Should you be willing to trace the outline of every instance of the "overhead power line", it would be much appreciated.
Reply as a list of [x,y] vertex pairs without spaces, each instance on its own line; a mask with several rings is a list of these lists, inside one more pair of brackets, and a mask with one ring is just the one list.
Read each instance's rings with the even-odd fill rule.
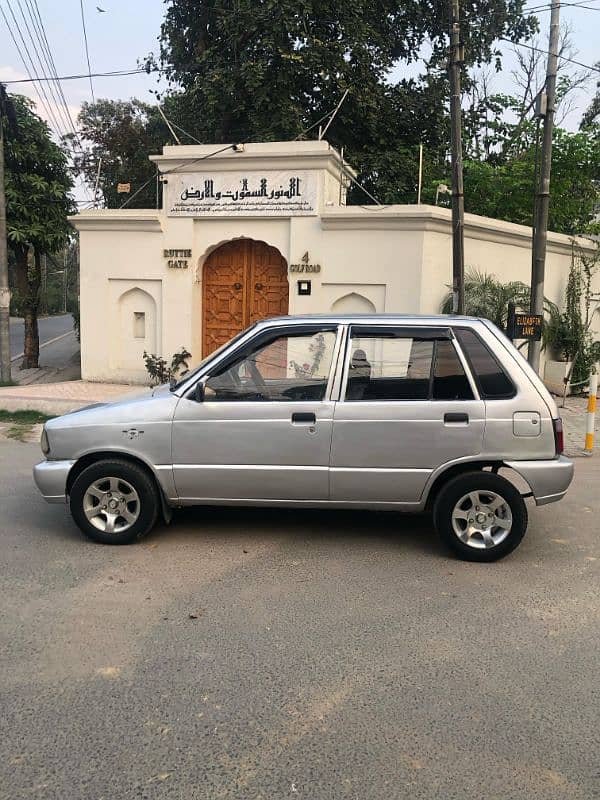
[[[183,168],[188,168],[194,164],[212,157],[228,150],[235,148],[237,144],[233,143],[222,147],[210,153],[192,160],[190,161],[183,162],[179,165],[163,172],[162,176],[168,175],[178,171]],[[145,188],[153,181],[157,179],[157,176],[153,176],[137,189],[135,193],[128,198],[119,208],[119,210],[124,208],[132,200]]]
[[[5,0],[15,27],[23,46],[22,50],[1,5],[0,8],[13,42],[29,76],[29,80],[33,85],[41,105],[46,114],[46,118],[58,137],[62,139],[64,144],[69,144],[73,150],[77,149],[82,157],[84,156],[81,140],[70,111],[57,72],[56,67],[39,8],[37,0],[24,0],[25,8],[20,0],[16,0],[31,46],[26,47],[24,36],[10,1]],[[47,85],[52,100],[48,97],[44,85]],[[69,143],[64,134],[69,134],[73,137]],[[34,62],[34,54],[38,63]]]
[[83,0],[80,0],[80,5],[81,17],[84,40],[86,57],[88,69],[89,77],[90,88],[91,92],[92,102],[95,103],[95,98],[92,77],[92,72],[90,60],[88,43],[85,19],[85,16],[83,4]]
[[[546,2],[546,3],[535,5],[537,6],[525,7],[522,9],[524,13],[534,13],[538,11],[542,11],[551,10],[552,6],[552,2]],[[599,1],[597,0],[584,0],[581,2],[561,3],[561,7],[583,7],[591,3]]]
[[[52,75],[52,68],[43,44],[41,36],[36,25],[36,20],[29,2],[25,0],[25,5],[29,16],[28,20],[21,0],[16,0],[26,32],[31,43],[31,47],[29,50],[29,56],[33,64],[34,56],[37,61],[36,72],[38,76],[46,76],[46,69],[47,67]],[[52,80],[46,84],[52,99],[53,109],[65,133],[70,131],[70,120],[60,99],[60,93],[56,91],[56,81]]]
[[[38,81],[37,71],[31,57],[28,53],[28,49],[22,32],[11,5],[10,0],[6,0],[6,4],[13,21],[14,26],[14,30],[5,13],[4,9],[0,4],[0,9],[12,40],[30,79],[33,84],[41,104],[45,111],[47,117],[59,135],[61,127],[57,121],[43,83]],[[15,30],[21,41],[21,46],[16,37]]]
[[[502,41],[537,52],[548,55],[549,51],[543,48],[540,48],[520,42],[515,42],[509,39],[503,37],[499,37],[500,41]],[[600,72],[600,67],[586,64],[559,54],[558,58],[562,60],[584,68],[591,71]]]
[[[135,74],[148,73],[148,70],[144,68],[134,68],[127,70],[117,70],[105,72],[84,73],[64,76],[57,76],[57,80],[61,81],[70,80],[78,80],[96,77],[115,77],[126,76]],[[8,80],[4,80],[1,82],[5,85],[23,83],[27,83],[39,80],[40,82],[54,80],[53,78],[47,77],[40,77],[35,79],[28,78]],[[161,70],[151,68],[150,72],[158,72]]]
[[52,51],[47,38],[45,27],[39,8],[38,0],[26,0],[28,6],[33,12],[33,17],[37,22],[37,28],[38,34],[42,43],[42,50],[46,53],[51,72],[56,86],[72,132],[77,136],[77,130],[62,88],[58,74]]

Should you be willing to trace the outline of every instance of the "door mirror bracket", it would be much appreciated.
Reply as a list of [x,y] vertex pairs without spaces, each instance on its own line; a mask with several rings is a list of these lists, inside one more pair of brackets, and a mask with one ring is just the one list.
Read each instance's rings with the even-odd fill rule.
[[200,379],[195,385],[192,394],[191,399],[198,403],[202,403],[205,398],[205,393],[206,379]]

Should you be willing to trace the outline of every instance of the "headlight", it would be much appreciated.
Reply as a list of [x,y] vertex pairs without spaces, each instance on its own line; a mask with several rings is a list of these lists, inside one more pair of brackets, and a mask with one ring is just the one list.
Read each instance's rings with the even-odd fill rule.
[[50,448],[45,426],[42,431],[40,444],[42,452],[46,456],[49,454]]

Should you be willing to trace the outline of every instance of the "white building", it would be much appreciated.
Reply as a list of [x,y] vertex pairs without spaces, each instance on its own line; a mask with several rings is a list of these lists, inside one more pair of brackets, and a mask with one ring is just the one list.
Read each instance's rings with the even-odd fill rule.
[[[324,141],[246,144],[242,152],[227,151],[214,154],[219,145],[165,147],[162,155],[152,156],[164,182],[163,209],[84,211],[71,219],[81,238],[81,322],[82,378],[94,381],[147,382],[142,356],[144,350],[169,357],[183,346],[192,352],[192,365],[254,320],[273,315],[321,312],[437,313],[451,281],[451,211],[427,205],[346,206],[341,156]],[[465,215],[465,262],[468,267],[491,273],[503,280],[529,281],[531,265],[531,230],[526,227],[473,215]],[[548,239],[545,295],[562,305],[573,245],[568,236],[550,233]]]

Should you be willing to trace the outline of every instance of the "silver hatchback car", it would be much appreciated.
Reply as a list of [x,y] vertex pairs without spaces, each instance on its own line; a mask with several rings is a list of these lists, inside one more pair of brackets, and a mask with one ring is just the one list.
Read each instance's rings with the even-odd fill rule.
[[[93,406],[48,421],[41,436],[45,460],[34,468],[35,481],[48,502],[69,502],[73,517],[85,535],[101,543],[128,544],[148,534],[160,514],[169,522],[173,508],[192,505],[250,505],[430,511],[442,540],[461,558],[488,562],[509,554],[519,543],[527,528],[526,496],[539,505],[558,501],[565,495],[573,476],[573,463],[562,455],[562,425],[553,399],[523,357],[490,321],[466,317],[370,316],[317,316],[273,318],[257,323],[215,352],[178,383],[120,402]],[[524,493],[515,486],[524,482],[529,488]]]

